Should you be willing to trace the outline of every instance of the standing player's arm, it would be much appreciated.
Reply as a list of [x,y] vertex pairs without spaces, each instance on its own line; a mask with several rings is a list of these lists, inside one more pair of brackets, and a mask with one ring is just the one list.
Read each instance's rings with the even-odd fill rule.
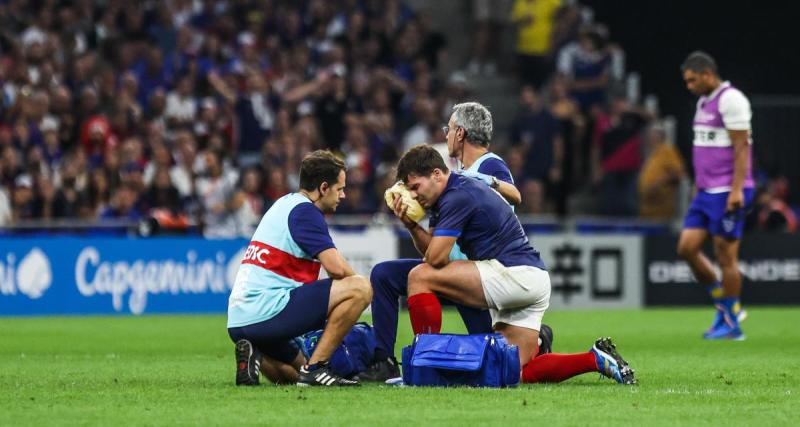
[[355,275],[355,272],[336,248],[329,248],[319,253],[318,258],[329,277],[335,280],[339,280],[351,276]]
[[726,208],[727,211],[734,211],[743,207],[744,205],[743,185],[747,168],[749,145],[749,130],[727,130],[728,134],[732,142],[734,149],[734,172],[731,191],[727,201]]
[[430,240],[427,250],[424,254],[423,261],[435,268],[438,269],[445,267],[450,261],[449,256],[453,247],[456,243],[457,237],[445,236],[433,236]]

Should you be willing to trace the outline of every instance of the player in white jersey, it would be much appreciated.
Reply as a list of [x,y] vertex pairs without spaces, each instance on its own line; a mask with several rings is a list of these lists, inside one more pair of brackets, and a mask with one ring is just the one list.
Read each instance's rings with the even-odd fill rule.
[[[687,213],[677,249],[679,255],[688,262],[697,280],[707,287],[717,311],[714,321],[704,335],[705,339],[745,339],[739,324],[746,316],[740,305],[741,275],[738,269],[738,251],[743,230],[745,210],[753,199],[751,120],[750,104],[743,93],[720,78],[715,61],[706,53],[697,51],[690,54],[681,67],[683,78],[689,91],[700,97],[693,123],[694,136],[693,159],[697,194]],[[710,235],[712,239],[715,256],[722,272],[721,283],[711,263],[701,250],[703,243]]]

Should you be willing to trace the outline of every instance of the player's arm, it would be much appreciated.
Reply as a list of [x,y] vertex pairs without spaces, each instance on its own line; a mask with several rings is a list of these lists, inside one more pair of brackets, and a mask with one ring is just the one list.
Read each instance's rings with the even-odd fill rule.
[[403,203],[401,197],[396,197],[392,208],[395,215],[399,218],[411,235],[414,245],[420,254],[424,255],[427,251],[431,236],[430,232],[416,222],[410,219],[407,214],[408,206]]
[[478,201],[472,198],[464,191],[456,192],[439,201],[440,206],[436,224],[431,233],[431,238],[423,259],[428,264],[437,269],[445,267],[450,261],[450,254],[457,240],[461,235],[464,228],[479,205]]
[[734,151],[734,172],[731,185],[731,190],[726,205],[726,211],[734,211],[744,207],[744,200],[743,189],[749,155],[749,138],[750,122],[752,114],[749,102],[741,92],[734,90],[729,90],[722,95],[719,101],[719,109]]
[[508,182],[503,181],[499,179],[495,178],[497,183],[496,187],[492,187],[504,198],[510,204],[516,206],[520,204],[522,200],[520,191],[516,187],[516,186]]
[[329,248],[319,253],[317,257],[330,278],[337,280],[352,276],[356,274],[352,268],[336,248]]
[[727,130],[728,134],[732,142],[734,149],[734,172],[731,191],[725,210],[731,211],[739,209],[744,206],[743,186],[746,172],[749,154],[749,130]]
[[433,236],[430,240],[427,250],[424,255],[423,261],[437,269],[445,267],[450,261],[449,256],[456,242],[457,237],[445,236]]
[[314,258],[318,259],[330,278],[337,280],[354,275],[354,271],[337,249],[332,240],[327,225],[321,212],[312,203],[303,203],[293,208],[289,215],[289,230],[293,239],[301,249]]
[[481,180],[495,190],[510,204],[514,206],[521,204],[521,193],[513,183],[513,179],[510,172],[507,167],[502,161],[495,159],[487,159],[481,166],[478,172],[462,171],[462,174]]

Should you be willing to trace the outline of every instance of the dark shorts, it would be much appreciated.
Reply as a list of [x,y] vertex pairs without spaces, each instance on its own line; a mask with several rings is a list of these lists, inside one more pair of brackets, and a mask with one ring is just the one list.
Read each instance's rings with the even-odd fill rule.
[[691,204],[685,218],[683,228],[699,228],[708,230],[711,235],[737,240],[741,238],[744,226],[746,210],[750,207],[754,194],[754,189],[744,189],[744,207],[735,212],[726,212],[726,206],[729,192],[715,193],[698,192]]
[[285,308],[273,318],[260,322],[240,327],[228,328],[229,335],[233,342],[243,339],[247,339],[263,354],[279,361],[290,364],[295,360],[299,351],[295,338],[308,332],[324,328],[327,320],[328,308],[332,279],[323,279],[296,288],[291,291],[289,301]]

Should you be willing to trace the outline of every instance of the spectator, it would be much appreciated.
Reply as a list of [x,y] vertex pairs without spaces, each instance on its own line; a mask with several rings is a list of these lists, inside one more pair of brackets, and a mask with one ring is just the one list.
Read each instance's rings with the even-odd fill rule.
[[612,57],[606,48],[607,40],[603,31],[596,26],[586,25],[580,31],[578,40],[567,45],[558,53],[557,68],[560,75],[565,78],[571,94],[576,99],[584,113],[590,112],[593,108],[604,104],[611,79]]
[[558,119],[563,141],[563,156],[560,185],[556,185],[555,192],[556,213],[563,216],[568,213],[567,207],[569,198],[572,194],[575,183],[584,182],[584,173],[590,169],[586,166],[588,157],[581,154],[581,144],[586,134],[586,119],[582,114],[578,104],[569,95],[566,82],[563,78],[555,77],[549,86],[548,110]]
[[184,74],[178,78],[176,88],[168,93],[166,99],[166,106],[164,114],[168,124],[171,128],[180,127],[185,127],[193,122],[197,114],[197,101],[192,94],[194,86],[193,80],[191,74]]
[[153,180],[149,186],[145,198],[147,207],[148,205],[151,215],[153,210],[160,209],[166,210],[173,214],[176,214],[182,211],[182,205],[179,192],[171,182],[170,173],[168,168],[160,168],[155,171]]
[[19,174],[14,181],[14,187],[12,195],[13,212],[12,217],[15,223],[21,220],[26,220],[35,219],[38,215],[35,194],[33,188],[33,179],[30,175],[24,174]]
[[227,102],[228,106],[235,109],[237,122],[238,135],[236,146],[239,153],[239,160],[242,166],[254,165],[258,162],[261,145],[267,140],[274,127],[275,117],[269,98],[269,87],[260,72],[248,69],[245,93],[237,94],[217,73],[213,72],[208,75],[209,82],[216,91]]
[[640,174],[638,186],[640,205],[640,216],[644,218],[661,221],[669,221],[675,218],[677,212],[679,183],[686,177],[685,164],[677,148],[667,140],[664,128],[659,125],[653,125],[649,130],[647,137],[647,155]]
[[414,115],[416,119],[416,124],[406,131],[403,137],[402,151],[404,152],[415,146],[422,144],[430,144],[437,140],[442,120],[440,116],[436,114],[436,107],[434,101],[428,98],[417,98],[414,103]]
[[139,220],[143,215],[137,207],[139,195],[133,185],[123,183],[115,190],[111,198],[109,206],[103,209],[98,216],[100,220],[116,219]]
[[254,168],[249,168],[243,174],[239,186],[241,190],[237,191],[230,202],[232,211],[235,218],[238,236],[247,238],[251,237],[259,223],[264,213],[268,208],[267,202],[261,192],[262,186],[262,178],[258,169]]
[[601,186],[600,197],[600,213],[604,215],[633,216],[639,214],[636,198],[636,182],[641,162],[641,133],[649,119],[648,114],[631,107],[625,98],[617,97],[612,102],[609,113],[600,113],[596,121],[592,139],[592,162],[593,184]]
[[497,73],[497,60],[500,53],[496,47],[500,41],[510,8],[509,0],[472,0],[472,7],[473,20],[476,24],[477,30],[474,34],[473,51],[467,69],[471,73],[476,75],[481,74],[491,77]]
[[552,35],[556,13],[562,0],[515,0],[511,14],[511,20],[517,31],[517,39],[515,51],[517,56],[517,70],[521,84],[529,84],[539,89],[548,77],[552,68],[550,57],[552,45]]
[[226,238],[235,237],[237,232],[236,224],[230,204],[230,198],[233,194],[239,176],[235,171],[224,170],[220,154],[213,151],[205,151],[203,155],[205,163],[205,175],[197,180],[197,186],[196,190],[203,214],[203,236],[210,238]]
[[779,177],[769,182],[764,199],[758,203],[757,229],[773,232],[795,233],[797,231],[798,221],[796,214],[786,202],[789,190],[789,181],[784,177]]
[[521,182],[523,189],[527,187],[538,187],[528,188],[527,192],[533,199],[526,202],[532,213],[542,213],[545,206],[545,201],[540,199],[546,194],[556,195],[555,189],[562,179],[563,141],[558,120],[552,115],[536,92],[533,86],[527,85],[522,88],[520,99],[520,109],[512,123],[510,132],[512,145],[519,147],[525,158],[524,178]]

